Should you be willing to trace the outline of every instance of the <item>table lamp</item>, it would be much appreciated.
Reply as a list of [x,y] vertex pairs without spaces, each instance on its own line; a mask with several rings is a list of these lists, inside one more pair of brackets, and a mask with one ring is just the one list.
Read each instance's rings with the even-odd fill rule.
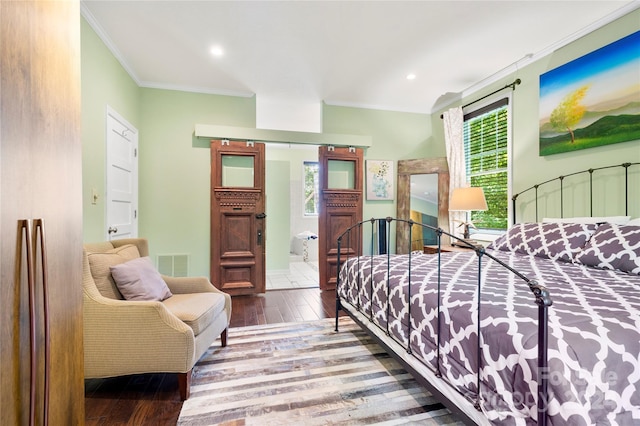
[[[455,188],[452,193],[449,204],[449,211],[463,211],[468,213],[472,211],[483,211],[488,209],[483,189],[482,187],[463,187],[459,188]],[[469,240],[469,226],[474,224],[467,217],[467,221],[461,223],[464,227],[463,237],[465,241]],[[470,244],[475,245],[473,241],[468,241]]]

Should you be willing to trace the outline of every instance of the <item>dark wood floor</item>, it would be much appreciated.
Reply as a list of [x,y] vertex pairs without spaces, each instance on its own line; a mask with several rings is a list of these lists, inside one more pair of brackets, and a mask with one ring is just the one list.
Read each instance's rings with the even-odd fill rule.
[[[176,374],[146,374],[125,377],[85,380],[85,414],[86,425],[175,425],[182,406],[179,396]],[[335,291],[322,292],[316,289],[274,290],[258,296],[241,296],[233,298],[231,327],[236,327],[285,322],[309,321],[318,319],[335,317]],[[233,344],[232,338],[228,340],[229,345]]]

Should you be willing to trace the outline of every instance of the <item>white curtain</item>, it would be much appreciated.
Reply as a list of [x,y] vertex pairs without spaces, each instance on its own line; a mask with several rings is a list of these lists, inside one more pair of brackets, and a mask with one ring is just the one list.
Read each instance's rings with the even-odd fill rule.
[[[450,180],[449,199],[454,188],[467,186],[466,170],[464,149],[463,130],[464,121],[462,107],[456,107],[444,112],[443,117],[446,151]],[[461,238],[463,233],[463,228],[459,227],[462,222],[467,222],[466,212],[449,212],[450,229],[451,233]]]

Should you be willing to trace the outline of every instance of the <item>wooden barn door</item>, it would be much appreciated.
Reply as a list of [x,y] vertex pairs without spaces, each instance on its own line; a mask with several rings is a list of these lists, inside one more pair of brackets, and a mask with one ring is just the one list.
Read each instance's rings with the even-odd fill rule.
[[[337,241],[338,236],[352,225],[362,220],[363,194],[363,152],[361,148],[355,148],[320,146],[319,151],[321,193],[319,215],[319,268],[320,290],[327,290],[335,289],[337,272],[337,256],[338,252]],[[358,237],[342,241],[341,250],[341,256],[352,255],[360,252],[361,241]]]
[[211,225],[210,248],[211,252],[210,267],[211,281],[218,288],[232,295],[244,295],[264,293],[266,276],[265,269],[266,224],[265,219],[265,177],[264,144],[248,142],[213,140],[211,144]]

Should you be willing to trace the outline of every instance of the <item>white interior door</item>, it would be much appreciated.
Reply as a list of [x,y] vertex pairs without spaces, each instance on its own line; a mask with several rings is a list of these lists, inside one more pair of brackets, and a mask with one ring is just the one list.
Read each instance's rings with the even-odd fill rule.
[[138,162],[137,158],[138,144],[138,131],[118,114],[110,108],[107,111],[107,131],[106,144],[107,148],[106,159],[106,223],[107,227],[105,231],[107,240],[137,237],[138,181]]

